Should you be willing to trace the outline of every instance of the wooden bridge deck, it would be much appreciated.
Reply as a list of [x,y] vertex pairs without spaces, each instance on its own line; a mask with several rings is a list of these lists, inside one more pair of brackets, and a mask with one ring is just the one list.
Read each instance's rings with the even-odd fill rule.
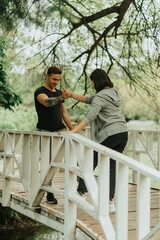
[[[128,235],[128,240],[132,240],[136,239],[136,200],[137,190],[135,185],[129,185],[129,209],[128,230],[129,228]],[[45,195],[43,198],[40,205],[41,209],[42,210],[47,214],[49,214],[56,217],[56,221],[63,221],[64,219],[64,198],[58,195],[54,195],[58,199],[58,203],[57,205],[51,204],[47,204],[45,200],[46,199]],[[155,189],[151,189],[151,223],[150,228],[154,227],[159,221],[160,196],[160,191],[159,191]],[[78,214],[77,218],[82,222],[86,224],[86,226],[103,238],[104,238],[103,233],[101,227],[97,221],[82,210],[78,207]],[[27,202],[25,194],[23,187],[21,183],[13,182],[12,183],[12,198],[14,201],[18,201],[20,204],[25,203],[27,204]],[[64,189],[64,172],[60,172],[55,175],[53,184],[52,184],[54,188],[57,188]],[[115,213],[111,213],[110,215],[112,222],[115,228]],[[159,232],[153,237],[149,239],[155,240],[159,240],[160,238],[160,234]],[[0,192],[2,189],[2,177],[0,177]],[[79,228],[83,229],[83,224],[77,223]],[[87,201],[90,202],[89,195],[87,197]],[[0,202],[2,198],[2,194],[0,194]],[[98,238],[92,237],[94,238],[92,239],[100,239]]]

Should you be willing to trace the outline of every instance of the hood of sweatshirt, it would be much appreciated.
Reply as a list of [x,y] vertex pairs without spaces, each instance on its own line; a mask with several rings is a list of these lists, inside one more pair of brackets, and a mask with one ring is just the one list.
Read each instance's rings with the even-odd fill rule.
[[103,98],[104,99],[105,99],[110,102],[116,106],[120,106],[121,102],[121,98],[117,91],[113,88],[106,88],[102,89],[100,92],[99,91],[96,95]]

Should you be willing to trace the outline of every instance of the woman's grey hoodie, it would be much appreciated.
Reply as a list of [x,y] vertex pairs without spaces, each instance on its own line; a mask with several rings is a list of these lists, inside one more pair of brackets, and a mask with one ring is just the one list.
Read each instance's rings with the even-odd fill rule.
[[96,95],[89,97],[86,98],[86,102],[87,104],[91,104],[91,107],[86,116],[84,120],[87,124],[87,125],[91,123],[91,139],[99,143],[103,142],[106,138],[110,136],[119,133],[128,131],[127,130],[127,128],[125,120],[123,114],[121,110],[121,101],[120,96],[116,90],[112,88],[104,88],[103,90],[99,91]]

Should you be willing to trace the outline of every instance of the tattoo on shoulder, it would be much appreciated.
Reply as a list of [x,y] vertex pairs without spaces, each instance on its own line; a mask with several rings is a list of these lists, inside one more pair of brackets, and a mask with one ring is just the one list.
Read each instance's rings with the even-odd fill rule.
[[45,101],[47,105],[48,106],[50,106],[48,107],[56,105],[60,103],[64,100],[62,96],[58,96],[60,97],[54,97],[46,99]]

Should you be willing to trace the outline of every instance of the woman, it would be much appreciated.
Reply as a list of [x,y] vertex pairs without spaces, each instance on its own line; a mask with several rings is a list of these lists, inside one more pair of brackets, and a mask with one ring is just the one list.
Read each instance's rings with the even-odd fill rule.
[[[63,91],[63,97],[66,98],[70,97],[79,101],[90,104],[91,106],[86,116],[75,128],[70,131],[64,131],[59,133],[75,133],[86,127],[90,123],[92,124],[91,131],[91,139],[97,142],[118,152],[122,153],[127,143],[128,135],[126,123],[120,108],[121,102],[120,97],[117,91],[113,88],[113,84],[110,79],[106,72],[102,69],[95,69],[90,76],[91,81],[97,93],[93,96],[89,97],[85,96],[81,96],[73,93],[68,89]],[[115,176],[116,166],[115,161],[111,159],[110,162],[110,212],[116,211],[113,200],[115,192]],[[78,189],[77,189],[80,195],[84,194],[87,190],[83,180],[80,178]],[[94,169],[97,165],[97,151],[94,154]]]

